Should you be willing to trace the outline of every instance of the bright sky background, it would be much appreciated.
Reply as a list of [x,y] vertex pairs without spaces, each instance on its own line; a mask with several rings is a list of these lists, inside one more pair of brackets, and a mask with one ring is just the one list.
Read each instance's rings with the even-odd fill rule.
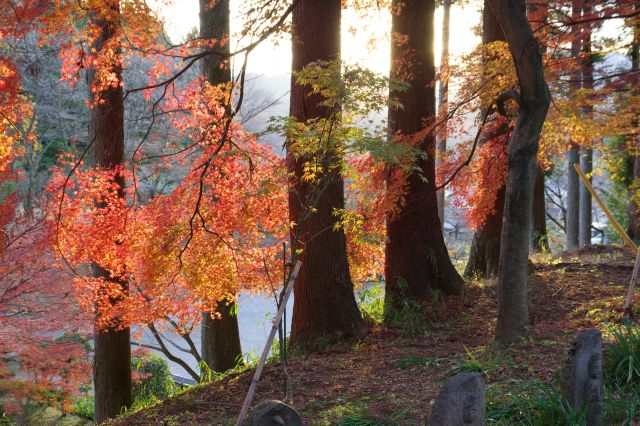
[[[389,33],[391,18],[387,11],[372,12],[371,16],[363,19],[353,10],[343,10],[342,21],[342,49],[343,59],[348,62],[357,62],[377,72],[386,73],[389,68]],[[455,62],[455,57],[471,51],[480,41],[474,30],[480,21],[481,1],[473,0],[463,7],[454,5],[451,12],[450,49],[451,60]],[[173,41],[180,41],[192,29],[198,27],[198,0],[174,0],[167,6],[167,0],[159,0],[163,5],[159,7],[160,14],[166,23],[167,31]],[[277,46],[268,40],[253,52],[249,59],[248,72],[269,75],[289,73],[291,64],[291,46],[289,42],[282,42]],[[436,63],[440,58],[442,10],[438,8],[435,19],[436,43]],[[237,16],[241,0],[231,0],[232,32],[234,31],[234,15]],[[371,47],[370,43],[371,37],[376,37],[375,47]],[[353,33],[350,28],[356,29]]]

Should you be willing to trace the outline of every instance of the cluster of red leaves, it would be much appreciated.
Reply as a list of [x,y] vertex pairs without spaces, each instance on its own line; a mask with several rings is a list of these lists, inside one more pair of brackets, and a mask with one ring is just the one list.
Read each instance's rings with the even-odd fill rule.
[[[54,204],[61,204],[58,242],[61,252],[77,271],[92,261],[109,272],[110,280],[91,277],[79,272],[76,280],[77,294],[81,304],[89,313],[97,309],[99,327],[142,325],[170,318],[185,327],[198,321],[201,311],[213,311],[219,300],[234,297],[240,291],[258,292],[270,289],[271,283],[281,283],[279,251],[281,242],[288,234],[286,214],[286,180],[282,161],[234,123],[229,123],[220,102],[220,89],[198,80],[165,103],[165,109],[184,111],[174,119],[174,126],[195,142],[195,148],[174,159],[174,167],[183,168],[187,174],[170,194],[156,196],[143,205],[136,200],[137,177],[130,169],[118,168],[107,170],[90,169],[78,171],[67,185],[63,200],[60,188],[67,178],[61,168],[54,176],[51,187],[52,194],[58,196]],[[125,198],[120,196],[116,176],[123,177],[128,184]],[[117,281],[126,281],[130,290],[125,294]]]
[[52,226],[48,220],[24,216],[14,217],[2,230],[5,238],[0,254],[0,353],[0,390],[7,391],[3,400],[3,408],[8,411],[17,411],[24,399],[33,400],[61,407],[63,411],[67,410],[79,388],[86,381],[90,371],[84,340],[88,334],[87,325],[91,323],[75,303],[73,287],[70,277],[58,267],[50,245]]
[[[37,137],[22,125],[31,119],[33,112],[31,103],[20,91],[20,78],[10,57],[0,56],[0,325],[0,392],[3,396],[2,405],[6,412],[18,411],[22,403],[28,399],[59,406],[68,411],[73,396],[90,372],[82,339],[86,319],[75,305],[71,280],[55,266],[55,258],[50,246],[51,223],[45,217],[27,214],[20,209],[20,199],[16,188],[20,174],[15,165],[27,144],[33,144]],[[8,36],[17,37],[26,33],[30,28],[29,23],[42,12],[42,2],[24,2],[0,9],[0,42]]]
[[[488,216],[496,212],[495,204],[498,192],[506,183],[508,172],[508,159],[507,150],[509,133],[503,130],[508,126],[506,119],[500,117],[488,123],[483,132],[488,139],[478,148],[469,166],[462,168],[448,186],[453,192],[453,205],[464,210],[466,220],[473,229],[477,229],[481,227]],[[469,156],[471,149],[471,144],[458,144],[439,164],[437,170],[437,185],[449,178]]]
[[384,163],[375,161],[370,154],[349,159],[346,198],[347,203],[351,208],[351,213],[346,213],[341,219],[347,240],[347,249],[351,276],[356,284],[379,279],[377,278],[384,274],[384,242],[386,237],[385,222],[387,196],[384,190],[386,169]]

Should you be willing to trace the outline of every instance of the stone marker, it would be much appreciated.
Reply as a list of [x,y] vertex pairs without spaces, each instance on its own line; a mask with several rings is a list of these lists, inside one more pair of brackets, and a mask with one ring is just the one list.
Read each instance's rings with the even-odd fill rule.
[[448,380],[442,388],[435,402],[430,421],[429,426],[456,426],[469,425],[478,426],[485,425],[485,412],[486,408],[485,393],[485,385],[484,381],[479,373],[461,373]]
[[295,409],[280,401],[276,400],[265,400],[251,410],[241,424],[241,426],[303,426],[302,418]]
[[586,407],[587,413],[586,425],[591,426],[598,426],[603,424],[604,419],[603,406],[603,385],[604,387],[602,360],[602,337],[599,330],[587,330],[579,333],[569,355],[564,371],[563,389],[567,400],[574,411],[578,412]]

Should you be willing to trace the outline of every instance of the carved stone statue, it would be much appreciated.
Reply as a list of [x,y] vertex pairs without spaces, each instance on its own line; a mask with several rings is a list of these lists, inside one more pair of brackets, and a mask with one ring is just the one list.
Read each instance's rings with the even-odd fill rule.
[[570,351],[564,372],[564,380],[563,387],[566,399],[574,411],[587,410],[586,425],[591,426],[603,425],[604,415],[602,406],[603,400],[603,385],[604,387],[602,360],[602,338],[599,330],[587,330],[578,334],[575,343]]

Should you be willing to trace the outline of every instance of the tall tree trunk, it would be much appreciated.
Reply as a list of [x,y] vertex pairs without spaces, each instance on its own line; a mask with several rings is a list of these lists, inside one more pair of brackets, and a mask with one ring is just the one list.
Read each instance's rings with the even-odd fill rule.
[[[95,417],[96,424],[117,416],[125,409],[132,405],[130,331],[128,327],[100,329],[96,327],[94,334],[94,362],[93,366]],[[97,93],[90,92],[92,106],[89,127],[89,136],[92,143],[92,159],[95,166],[104,169],[112,169],[124,163],[124,113],[122,84]],[[115,16],[106,17],[103,11],[96,11],[92,17],[92,23],[102,31],[91,46],[99,54],[105,48],[114,49],[113,39],[121,36],[117,17],[120,12],[119,0],[111,0],[106,7]],[[121,285],[124,292],[128,291],[127,281],[110,278],[110,273],[94,263],[93,268],[94,276],[106,279]],[[125,185],[124,176],[120,173],[115,179],[121,197],[125,196],[124,189]],[[95,68],[90,68],[88,74],[88,83],[90,87],[99,82]],[[122,66],[118,64],[111,70],[118,81],[122,81]],[[120,43],[116,42],[115,49],[120,50]],[[98,95],[102,102],[96,103]]]
[[[236,308],[235,303],[231,298],[218,301],[216,311],[217,315],[213,316],[209,313],[204,312],[201,331],[201,358],[211,370],[222,372],[235,367],[238,362],[242,360],[242,354]],[[199,0],[200,8],[200,36],[206,39],[215,39],[223,42],[217,47],[226,52],[230,51],[228,38],[230,34],[229,9],[229,0],[217,0],[211,8],[211,0]],[[207,81],[213,85],[223,84],[231,82],[231,70],[229,64],[222,62],[225,60],[215,55],[209,55],[204,58],[202,65],[202,72]]]
[[[579,230],[579,243],[581,247],[591,245],[592,209],[592,199],[591,194],[581,181],[580,188],[579,203],[580,207]],[[592,33],[590,24],[586,24],[583,30],[582,43],[582,51],[585,56],[582,66],[582,85],[584,89],[593,89],[593,61],[591,49],[591,35]],[[580,161],[580,165],[582,169],[587,176],[592,172],[593,166],[593,150],[584,146],[581,151]],[[583,110],[585,120],[591,120],[593,115],[593,106],[586,106]],[[583,7],[583,15],[588,16],[591,12],[590,0],[585,0]]]
[[[489,214],[484,223],[474,234],[470,250],[469,258],[464,273],[465,277],[488,277],[497,274],[500,251],[500,245],[505,195],[505,184],[498,191],[495,202],[495,211]],[[505,41],[505,37],[503,31],[490,8],[485,2],[483,13],[483,32],[482,41],[485,45],[497,41]],[[484,140],[492,139],[490,134]]]
[[533,217],[532,230],[532,247],[535,252],[546,252],[550,251],[546,221],[545,187],[545,179],[544,170],[538,165],[536,172],[536,176],[535,180],[534,189],[532,213]]
[[[398,211],[387,219],[387,241],[385,249],[385,301],[387,306],[397,306],[404,297],[426,300],[431,299],[433,290],[437,289],[447,293],[459,294],[463,286],[463,281],[451,263],[444,241],[438,216],[435,186],[435,139],[432,131],[417,142],[417,147],[427,154],[416,163],[422,176],[415,172],[407,176],[404,203],[398,207]],[[392,10],[391,77],[405,79],[410,86],[406,91],[389,93],[391,97],[398,100],[402,107],[389,107],[389,134],[409,137],[435,121],[435,91],[432,83],[435,77],[435,70],[433,46],[435,0],[398,0],[392,2]],[[389,184],[399,170],[393,168],[389,174]]]
[[[289,153],[287,159],[289,171],[296,178],[289,190],[289,202],[290,218],[296,225],[292,231],[292,245],[296,246],[295,235],[299,234],[298,246],[303,250],[300,256],[302,266],[294,288],[294,304],[291,335],[292,343],[306,350],[313,350],[324,342],[363,333],[364,327],[355,299],[347,258],[345,235],[343,231],[333,229],[337,219],[334,215],[334,210],[344,208],[344,185],[340,170],[333,168],[328,172],[328,179],[313,207],[316,211],[301,221],[306,206],[310,200],[312,188],[302,180],[304,160]],[[293,11],[292,71],[300,71],[309,63],[320,60],[340,60],[340,36],[341,0],[299,0]],[[328,118],[335,112],[321,105],[323,98],[317,95],[309,96],[310,87],[297,84],[292,76],[290,104],[290,115],[301,122],[311,119]],[[323,163],[330,161],[335,165],[335,154],[327,154],[327,158],[319,159]]]
[[[635,184],[640,178],[640,155],[635,155],[632,180],[632,183],[629,188],[629,197],[630,197],[628,209],[628,218],[627,233],[632,239],[637,240],[640,236],[640,207],[633,197],[638,190]],[[637,139],[633,145],[640,146],[640,143]],[[638,150],[637,146],[634,150]]]
[[[546,221],[545,179],[544,170],[538,165],[535,179],[532,212],[533,216],[532,229],[532,247],[535,252],[546,252],[550,251]],[[537,22],[531,24],[534,34],[539,31],[545,32],[545,27],[548,20],[549,7],[547,3],[530,3],[528,6],[528,11]],[[544,44],[540,46],[543,54],[547,51]]]
[[[448,120],[446,120],[448,113],[448,94],[449,70],[449,54],[450,22],[451,0],[442,0],[443,11],[442,34],[441,48],[440,79],[439,92],[438,96],[439,114],[441,126],[437,136],[437,160],[441,160],[446,153],[447,145]],[[442,228],[444,230],[445,216],[445,189],[444,187],[437,193],[438,215]]]
[[496,340],[503,344],[508,344],[529,334],[528,295],[528,261],[533,192],[539,139],[550,101],[550,95],[545,80],[540,47],[532,32],[527,19],[524,0],[487,0],[505,34],[516,68],[520,89],[520,106],[513,133],[508,147],[509,168],[504,211],[498,278],[498,316],[496,330]]
[[[573,142],[570,142],[570,147],[567,158],[567,209],[566,232],[566,247],[568,251],[577,248],[579,244],[580,197],[579,188],[580,184],[578,175],[574,168],[574,164],[579,164],[580,158],[580,146]],[[581,26],[576,25],[572,27],[571,56],[577,59],[580,53],[581,39]],[[580,18],[583,2],[582,0],[572,0],[572,19],[577,20]],[[580,88],[580,71],[575,71],[572,76],[572,87],[575,91]]]
[[[631,56],[631,67],[633,74],[631,86],[633,88],[631,93],[637,95],[640,91],[640,23],[636,23],[633,29],[634,35],[632,43]],[[631,238],[638,239],[640,236],[640,208],[634,199],[630,198],[628,210],[628,233]],[[633,175],[633,181],[637,182],[640,178],[640,154],[638,154],[640,147],[640,134],[631,135],[632,140],[630,144],[633,150],[633,154],[635,157]],[[630,188],[630,197],[639,189],[633,184]],[[640,4],[636,3],[635,9],[640,11]],[[638,119],[634,120],[635,127],[637,127]]]

